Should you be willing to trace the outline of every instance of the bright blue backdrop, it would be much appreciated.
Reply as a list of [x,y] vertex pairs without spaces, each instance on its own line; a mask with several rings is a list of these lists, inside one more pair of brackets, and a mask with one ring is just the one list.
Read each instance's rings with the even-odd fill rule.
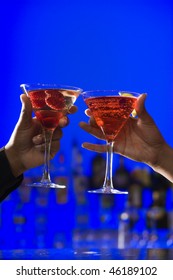
[[[35,0],[15,1],[9,0],[1,2],[0,15],[0,67],[1,71],[0,80],[1,84],[0,99],[0,146],[5,145],[9,138],[18,118],[21,106],[19,98],[21,91],[19,85],[26,82],[58,83],[78,86],[84,89],[117,89],[147,92],[148,96],[146,106],[158,125],[168,143],[173,146],[173,128],[172,85],[173,65],[172,60],[173,46],[172,42],[173,34],[173,5],[171,0],[128,0],[80,0],[47,1],[41,0]],[[95,139],[82,131],[78,126],[79,120],[87,120],[84,114],[85,105],[80,97],[75,104],[80,107],[76,115],[70,117],[71,121],[69,127],[65,129],[61,147],[66,156],[70,160],[69,152],[72,146],[72,142],[77,136],[79,145],[85,141],[95,141]],[[86,167],[94,153],[83,151]],[[134,163],[130,161],[129,165]]]

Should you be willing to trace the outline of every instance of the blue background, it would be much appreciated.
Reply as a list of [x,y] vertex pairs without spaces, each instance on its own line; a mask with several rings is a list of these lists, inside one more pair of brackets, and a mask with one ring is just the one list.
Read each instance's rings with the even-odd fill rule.
[[[21,83],[32,83],[36,82],[68,84],[81,87],[86,90],[91,89],[122,89],[149,93],[146,103],[148,110],[154,118],[164,136],[169,143],[173,143],[172,133],[173,129],[172,117],[173,113],[172,104],[172,44],[173,8],[172,1],[164,0],[127,1],[129,0],[115,1],[108,0],[96,1],[86,0],[82,1],[74,0],[57,1],[53,0],[47,1],[32,0],[22,1],[2,1],[0,12],[0,36],[1,40],[0,49],[0,63],[1,71],[0,80],[1,84],[0,101],[1,118],[0,123],[0,146],[4,145],[8,140],[17,121],[21,106],[19,98],[21,91],[19,87]],[[76,103],[79,107],[78,113],[72,117],[71,125],[66,130],[62,145],[65,150],[69,149],[70,136],[73,137],[74,127],[80,134],[79,144],[87,140],[96,141],[77,127],[80,120],[87,120],[83,112],[85,108],[83,101],[80,97]]]

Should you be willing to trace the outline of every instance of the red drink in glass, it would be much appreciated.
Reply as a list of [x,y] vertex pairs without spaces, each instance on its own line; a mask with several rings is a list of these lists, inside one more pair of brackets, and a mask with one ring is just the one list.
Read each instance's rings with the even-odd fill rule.
[[86,98],[85,101],[88,107],[91,111],[94,117],[97,124],[103,131],[108,141],[113,141],[125,123],[127,121],[135,106],[135,103],[137,99],[136,97],[118,96],[108,96],[104,97],[96,97]]
[[63,116],[67,114],[68,110],[74,103],[78,95],[78,93],[73,90],[49,89],[42,89],[38,90],[35,90],[29,91],[29,96],[32,104],[33,110],[37,118],[46,129],[53,130],[58,126],[59,122],[59,121]]

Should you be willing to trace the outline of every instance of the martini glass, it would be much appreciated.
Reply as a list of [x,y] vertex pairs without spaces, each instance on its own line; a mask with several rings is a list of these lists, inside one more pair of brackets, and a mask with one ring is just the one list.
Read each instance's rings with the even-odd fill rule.
[[134,110],[137,99],[140,94],[138,93],[124,91],[112,90],[96,90],[92,91],[86,91],[81,93],[85,102],[87,106],[90,110],[97,124],[101,129],[104,135],[107,144],[106,163],[105,177],[103,185],[101,188],[95,190],[91,190],[88,192],[111,194],[127,194],[127,191],[121,191],[114,188],[112,178],[113,151],[114,143],[116,137],[119,133],[127,121]]
[[50,152],[52,136],[54,131],[59,124],[60,119],[67,114],[69,110],[76,100],[78,96],[82,91],[81,89],[76,87],[68,86],[53,84],[54,85],[48,84],[21,84],[20,86],[30,99],[32,106],[34,112],[36,117],[40,121],[44,133],[45,141],[45,146],[44,167],[41,181],[28,184],[30,186],[52,188],[64,188],[67,186],[55,184],[51,181],[50,174]]

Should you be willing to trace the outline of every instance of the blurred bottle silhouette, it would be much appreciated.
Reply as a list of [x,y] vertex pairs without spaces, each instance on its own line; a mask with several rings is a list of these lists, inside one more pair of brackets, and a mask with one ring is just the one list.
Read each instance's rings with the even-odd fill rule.
[[151,185],[150,173],[147,167],[137,167],[131,171],[131,184],[129,188],[129,198],[130,202],[133,206],[137,208],[141,208],[143,204],[143,195],[144,189],[149,189],[150,194],[151,193],[151,189],[150,191]]
[[76,140],[73,140],[72,145],[72,152],[71,169],[72,173],[73,185],[75,196],[77,198],[77,202],[80,204],[85,204],[86,202],[86,198],[85,191],[87,190],[88,184],[88,180],[86,175],[85,177],[83,166],[83,156],[80,148]]
[[50,230],[48,215],[49,210],[49,192],[50,190],[46,188],[35,188],[34,191],[35,191],[33,196],[34,210],[34,218],[33,222],[34,228],[34,246],[37,248],[42,249],[40,248],[45,248],[46,244],[46,239],[48,235],[48,231]]
[[71,166],[72,182],[74,194],[73,193],[74,200],[75,206],[74,204],[75,231],[80,229],[83,230],[88,228],[89,224],[88,204],[87,193],[88,183],[88,179],[86,175],[84,174],[84,170],[83,166],[84,164],[83,160],[83,156],[81,148],[78,143],[77,140],[74,139],[72,143],[72,155]]
[[105,158],[104,156],[100,154],[96,154],[92,159],[91,166],[91,174],[89,184],[90,187],[88,188],[92,190],[93,189],[101,188],[103,186],[105,174],[106,163]]
[[164,177],[158,173],[153,171],[151,174],[151,179],[152,189],[157,191],[160,190],[165,193],[166,193],[167,189],[169,188],[171,184],[169,180],[168,180]]
[[74,139],[72,142],[72,156],[71,165],[71,169],[73,176],[82,175],[83,175],[84,172],[83,167],[83,156],[81,150],[81,148],[80,148],[78,143],[77,140]]
[[124,191],[128,191],[128,188],[131,182],[130,172],[126,166],[125,163],[125,158],[123,156],[119,155],[119,160],[118,167],[115,172],[113,177],[113,181],[115,188],[117,188]]
[[117,245],[118,249],[122,249],[129,248],[130,244],[130,233],[129,220],[129,216],[127,212],[124,212],[120,214],[119,219],[118,234]]
[[21,202],[16,204],[16,208],[13,214],[13,221],[15,233],[13,236],[14,243],[15,249],[22,248],[26,248],[26,246],[30,247],[31,249],[29,242],[28,243],[26,242],[30,240],[28,240],[27,235],[27,216],[26,209],[27,211],[26,205]]
[[15,238],[15,226],[13,222],[13,217],[16,206],[16,203],[18,203],[20,201],[17,199],[16,192],[11,192],[1,203],[1,245],[2,247],[0,248],[7,249],[14,249],[15,247],[15,241],[13,237],[14,236]]
[[168,215],[165,208],[165,191],[163,190],[156,190],[154,191],[153,192],[153,202],[149,209],[148,208],[146,219],[147,217],[147,228],[151,229],[151,231],[155,232],[159,229],[168,229]]
[[57,154],[56,161],[53,162],[54,168],[53,167],[53,166],[51,167],[54,172],[53,173],[54,177],[54,181],[60,185],[65,186],[67,188],[68,188],[69,180],[69,172],[67,162],[66,155],[62,150]]
[[131,178],[130,172],[125,163],[125,159],[123,156],[119,155],[118,158],[118,166],[115,171],[113,177],[113,183],[115,188],[120,190],[123,191],[127,191],[129,192],[128,195],[120,195],[114,196],[114,200],[116,211],[121,212],[125,211],[125,209],[127,205],[127,199],[129,199],[130,193]]

